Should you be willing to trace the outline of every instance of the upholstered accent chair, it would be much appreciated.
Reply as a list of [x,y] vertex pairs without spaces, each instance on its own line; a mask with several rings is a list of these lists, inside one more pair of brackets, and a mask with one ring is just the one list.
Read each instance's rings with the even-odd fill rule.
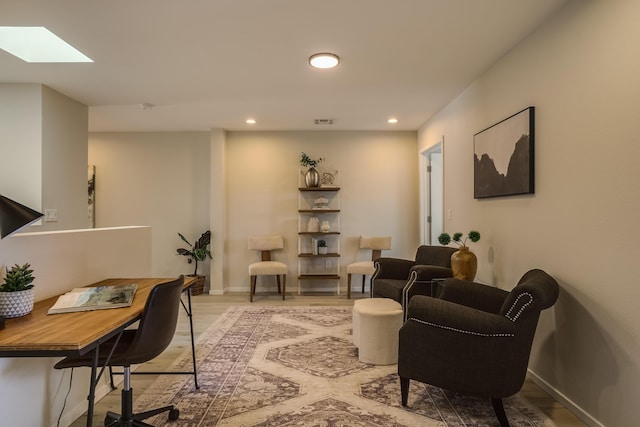
[[402,406],[407,406],[409,385],[411,379],[456,392],[490,399],[501,425],[505,427],[509,425],[501,399],[519,392],[524,382],[533,339],[541,311],[552,306],[558,298],[559,290],[557,282],[543,270],[535,269],[525,273],[511,292],[473,282],[446,278],[440,297],[414,296],[409,303],[406,321],[399,332],[398,373],[400,377]]
[[451,255],[457,250],[451,247],[422,245],[417,249],[415,260],[410,260],[386,257],[378,258],[375,262],[376,270],[371,280],[371,297],[390,298],[398,302],[404,307],[413,295],[431,295],[431,280],[438,278],[448,278],[453,276],[451,268]]
[[355,262],[347,265],[347,280],[348,284],[347,293],[347,297],[350,298],[351,288],[351,279],[353,274],[358,274],[362,275],[362,294],[365,290],[366,275],[372,276],[375,272],[374,261],[381,257],[382,250],[386,250],[391,249],[391,236],[378,236],[374,237],[364,236],[360,236],[359,243],[359,249],[371,249],[371,260]]
[[[261,260],[250,264],[248,269],[250,277],[250,302],[252,302],[256,291],[257,280],[258,276],[276,276],[278,293],[282,293],[282,300],[285,300],[286,284],[286,277],[288,269],[286,264],[281,262],[271,260],[271,250],[283,249],[285,243],[281,235],[269,235],[267,236],[250,236],[248,239],[248,249],[260,251],[261,256]],[[282,290],[281,285],[280,277],[282,277]]]

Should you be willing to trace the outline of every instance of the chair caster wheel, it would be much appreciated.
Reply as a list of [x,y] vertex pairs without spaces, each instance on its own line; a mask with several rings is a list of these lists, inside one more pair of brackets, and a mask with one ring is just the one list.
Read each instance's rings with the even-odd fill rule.
[[104,422],[104,426],[107,427],[111,425],[114,421],[117,421],[117,419],[112,417],[111,416],[107,414],[105,417]]
[[169,411],[169,415],[168,416],[169,420],[177,420],[179,417],[179,413],[180,413],[178,409],[173,409]]

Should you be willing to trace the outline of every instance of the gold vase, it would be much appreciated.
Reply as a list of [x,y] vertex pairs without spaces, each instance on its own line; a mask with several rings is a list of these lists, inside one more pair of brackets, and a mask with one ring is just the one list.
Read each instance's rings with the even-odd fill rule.
[[461,246],[459,250],[453,253],[451,257],[451,265],[454,278],[471,281],[474,279],[477,271],[477,258],[475,254],[469,250],[467,246]]

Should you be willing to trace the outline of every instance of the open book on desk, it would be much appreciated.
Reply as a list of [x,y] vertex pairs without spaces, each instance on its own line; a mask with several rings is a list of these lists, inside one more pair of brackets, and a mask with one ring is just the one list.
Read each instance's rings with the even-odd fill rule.
[[127,307],[131,305],[137,288],[137,284],[130,284],[126,285],[119,285],[94,287],[76,288],[58,297],[56,303],[48,310],[47,314],[55,314],[104,309]]

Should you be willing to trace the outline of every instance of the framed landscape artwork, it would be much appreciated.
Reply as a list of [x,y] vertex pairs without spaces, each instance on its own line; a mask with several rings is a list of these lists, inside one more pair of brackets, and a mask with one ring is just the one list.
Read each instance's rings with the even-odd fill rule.
[[474,135],[474,199],[534,193],[534,115],[535,107],[531,106],[479,132]]

